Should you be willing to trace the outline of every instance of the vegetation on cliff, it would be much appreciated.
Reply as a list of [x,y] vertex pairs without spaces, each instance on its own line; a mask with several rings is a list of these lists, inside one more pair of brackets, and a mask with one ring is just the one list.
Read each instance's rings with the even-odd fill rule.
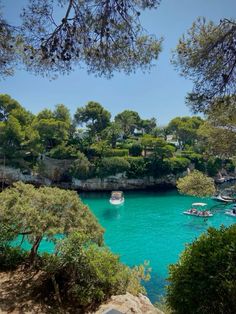
[[[231,100],[231,107],[221,103],[211,113],[205,121],[199,117],[179,117],[172,119],[165,129],[157,127],[156,118],[142,119],[137,112],[126,110],[118,114],[111,122],[111,114],[97,102],[90,102],[85,106],[79,108],[72,118],[67,107],[61,104],[56,106],[54,110],[44,109],[35,116],[25,109],[8,95],[0,95],[0,151],[1,163],[18,167],[27,172],[33,172],[48,177],[53,181],[71,181],[73,177],[80,179],[96,177],[102,178],[119,173],[124,173],[127,178],[159,177],[169,174],[182,174],[192,162],[198,170],[208,173],[211,176],[215,176],[219,170],[223,167],[233,172],[234,166],[231,157],[235,155],[234,146],[235,133],[233,128],[234,122],[232,112],[235,103]],[[45,171],[44,157],[49,157],[55,160],[67,160],[64,165],[60,164],[52,173]],[[216,131],[218,136],[225,139],[222,145],[213,145]],[[223,108],[227,108],[229,114],[222,115]],[[217,123],[213,116],[221,116]]]

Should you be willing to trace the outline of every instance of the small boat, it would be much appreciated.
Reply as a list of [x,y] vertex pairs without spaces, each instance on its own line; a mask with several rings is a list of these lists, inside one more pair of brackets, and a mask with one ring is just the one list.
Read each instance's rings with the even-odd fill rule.
[[124,203],[124,196],[122,191],[112,191],[110,199],[110,203],[113,205],[120,205]]
[[216,196],[214,196],[211,198],[217,201],[229,203],[234,202],[236,201],[236,199],[232,197],[225,195],[219,194]]
[[225,212],[225,214],[233,217],[236,217],[236,210],[229,210]]
[[208,217],[212,217],[214,215],[208,210],[207,210],[205,206],[208,205],[205,203],[193,203],[191,208],[190,209],[183,212],[183,214],[188,215],[200,217],[204,217],[204,218]]
[[236,205],[234,205],[231,209],[226,211],[225,214],[233,217],[236,217]]

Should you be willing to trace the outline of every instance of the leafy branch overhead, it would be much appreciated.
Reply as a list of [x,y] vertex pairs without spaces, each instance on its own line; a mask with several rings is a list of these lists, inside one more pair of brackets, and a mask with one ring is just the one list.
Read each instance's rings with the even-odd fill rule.
[[212,22],[207,23],[205,19],[198,19],[191,27],[187,34],[180,39],[174,54],[172,62],[182,75],[193,80],[194,86],[192,92],[188,95],[187,100],[194,112],[204,112],[208,109],[210,104],[218,97],[228,95],[232,95],[236,93],[236,24],[235,20],[223,19],[217,26]]
[[[50,1],[44,0],[28,0],[27,5],[23,9],[21,16],[22,25],[18,28],[11,30],[9,25],[10,36],[14,36],[15,40],[15,45],[11,47],[17,55],[22,58],[27,69],[36,73],[44,74],[57,73],[67,73],[71,71],[75,65],[83,66],[86,65],[88,72],[110,77],[114,71],[122,71],[129,73],[139,68],[146,70],[150,68],[152,61],[157,59],[161,48],[161,43],[162,39],[158,40],[155,36],[147,34],[141,25],[140,18],[141,11],[145,9],[152,9],[157,7],[160,1],[158,0],[138,0],[134,1],[124,0],[83,0],[79,1],[73,0],[54,0]],[[0,36],[2,36],[4,23],[0,19]],[[2,67],[2,63],[0,59],[0,67]]]

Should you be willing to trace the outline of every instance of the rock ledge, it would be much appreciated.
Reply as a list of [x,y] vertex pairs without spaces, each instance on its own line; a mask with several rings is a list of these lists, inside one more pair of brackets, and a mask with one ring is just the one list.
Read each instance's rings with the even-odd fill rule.
[[145,296],[141,294],[137,296],[133,296],[132,294],[128,293],[124,294],[126,295],[122,295],[112,296],[110,300],[109,299],[107,303],[101,305],[97,311],[90,314],[110,314],[116,313],[118,314],[119,312],[123,314],[165,314],[153,306],[149,299]]

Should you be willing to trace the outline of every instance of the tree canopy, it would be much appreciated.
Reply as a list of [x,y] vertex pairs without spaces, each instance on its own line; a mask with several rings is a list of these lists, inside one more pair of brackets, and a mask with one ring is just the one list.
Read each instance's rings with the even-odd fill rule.
[[85,107],[81,107],[77,109],[75,116],[75,119],[77,123],[81,125],[85,124],[89,131],[91,135],[91,136],[95,136],[97,133],[97,135],[102,131],[109,125],[111,116],[110,112],[109,112],[101,105],[99,103],[90,101]]
[[224,19],[217,25],[212,22],[208,22],[203,18],[199,18],[188,31],[186,37],[185,35],[180,39],[175,51],[173,59],[173,63],[183,76],[187,77],[193,80],[194,86],[192,91],[187,98],[187,100],[194,112],[205,112],[214,101],[214,99],[220,96],[236,94],[236,86],[235,82],[236,78],[236,22],[232,19]]
[[96,219],[87,207],[80,200],[76,192],[48,187],[41,187],[38,189],[31,185],[18,182],[11,188],[5,189],[0,195],[1,206],[0,211],[1,223],[8,231],[13,233],[13,240],[19,235],[26,236],[31,245],[31,261],[33,261],[37,253],[38,248],[43,238],[50,240],[55,240],[55,236],[59,234],[63,234],[67,235],[73,231],[78,231],[85,234],[91,239],[98,243],[102,243],[103,230],[98,223]]
[[141,120],[138,113],[134,111],[130,110],[124,110],[124,111],[120,113],[115,116],[115,122],[119,125],[123,132],[123,134],[127,137],[132,134],[134,133],[135,127],[136,129],[139,125]]
[[201,172],[196,170],[195,170],[183,178],[178,179],[177,183],[177,187],[180,193],[189,195],[201,197],[208,196],[212,196],[215,192],[214,180]]
[[207,147],[207,151],[209,154],[223,158],[227,158],[235,156],[236,151],[236,96],[234,95],[215,99],[214,104],[207,112],[207,120],[202,124],[198,130],[198,136],[203,145]]
[[170,274],[168,279],[170,283],[167,292],[167,301],[174,313],[179,314],[194,313],[211,314],[215,313],[232,314],[236,312],[236,299],[235,295],[236,291],[236,267],[236,226],[235,224],[228,228],[222,227],[218,230],[213,228],[208,229],[207,233],[202,235],[185,249],[177,263],[170,266]]
[[22,10],[21,17],[21,24],[12,26],[0,14],[0,36],[1,42],[0,67],[1,75],[11,75],[14,69],[13,64],[19,62],[23,63],[28,70],[41,74],[62,73],[69,73],[75,65],[86,66],[89,72],[110,77],[114,71],[122,71],[129,73],[139,68],[148,69],[157,58],[161,49],[161,43],[162,39],[158,39],[153,35],[148,34],[143,28],[140,21],[140,15],[143,10],[156,8],[161,0],[146,0],[138,1],[118,0],[114,1],[106,0],[85,0],[80,1],[72,0],[65,1],[57,0],[52,1],[42,0],[28,0]]
[[203,124],[203,120],[199,117],[193,116],[195,117],[177,117],[171,120],[167,127],[170,133],[174,134],[178,142],[180,147],[183,148],[187,145],[193,145],[197,138],[197,131],[202,124]]

